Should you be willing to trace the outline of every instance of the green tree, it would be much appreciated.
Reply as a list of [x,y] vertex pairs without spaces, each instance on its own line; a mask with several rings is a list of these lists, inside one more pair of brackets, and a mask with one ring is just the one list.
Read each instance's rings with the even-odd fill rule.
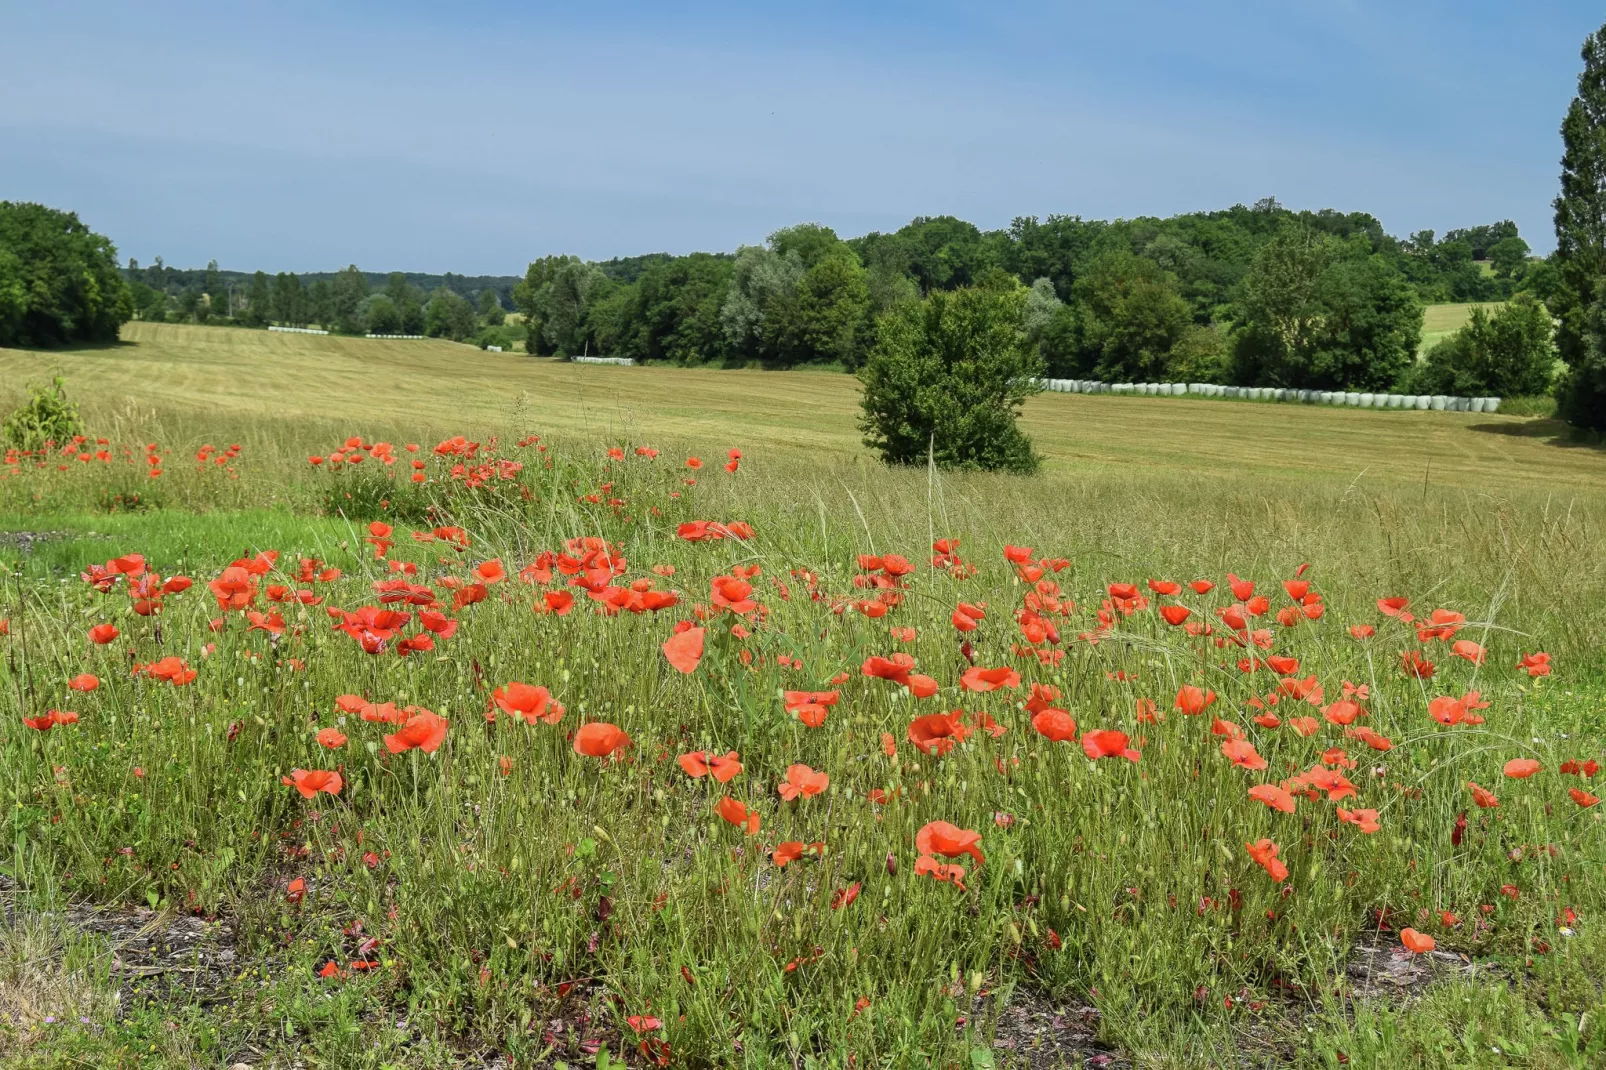
[[599,268],[571,255],[545,257],[529,264],[524,281],[514,286],[514,304],[525,317],[528,329],[526,348],[532,354],[568,356],[579,355],[591,346],[589,310],[607,296],[615,285]]
[[1413,374],[1411,388],[1416,393],[1509,397],[1539,395],[1550,391],[1556,356],[1552,341],[1552,319],[1548,310],[1533,294],[1523,292],[1491,316],[1480,306],[1473,309],[1469,323],[1430,350],[1426,360]]
[[640,360],[668,360],[682,365],[722,360],[727,351],[721,315],[736,267],[731,258],[703,253],[652,262],[632,286],[619,289],[593,316],[601,351]]
[[228,296],[219,271],[216,259],[208,262],[204,275],[203,290],[207,298],[207,307],[209,315],[215,317],[226,317],[230,315]]
[[889,463],[919,464],[931,456],[942,467],[1032,472],[1040,462],[1016,420],[1027,397],[1040,391],[1041,358],[1022,329],[1028,290],[1018,285],[1011,290],[975,288],[932,292],[922,302],[900,305],[878,321],[876,341],[859,376],[863,385],[861,426],[867,443]]
[[91,231],[73,214],[35,204],[0,201],[0,345],[49,347],[84,342],[115,342],[122,324],[133,318],[133,296],[119,269],[115,248],[108,239]]
[[457,341],[465,341],[475,333],[476,319],[474,310],[467,300],[452,290],[442,286],[433,291],[425,307],[425,334],[431,337],[442,337]]
[[1243,383],[1326,390],[1392,390],[1414,363],[1422,325],[1422,307],[1410,284],[1389,261],[1355,238],[1344,240],[1291,225],[1262,247],[1240,286],[1235,311],[1238,325],[1233,347],[1233,377]]
[[1601,326],[1606,313],[1606,187],[1606,28],[1605,24],[1584,41],[1578,90],[1560,127],[1565,150],[1561,162],[1560,193],[1554,203],[1557,246],[1554,256],[1561,282],[1549,304],[1559,320],[1555,342],[1570,371],[1558,391],[1559,413],[1571,424],[1606,431],[1606,353]]
[[1073,284],[1072,295],[1079,321],[1078,369],[1096,379],[1115,382],[1146,382],[1167,380],[1172,353],[1192,325],[1192,307],[1178,294],[1176,277],[1150,260],[1116,248],[1095,258]]
[[266,327],[272,318],[272,300],[269,279],[265,272],[258,270],[253,275],[247,297],[246,307],[242,319],[251,326]]
[[303,326],[305,322],[303,290],[298,276],[292,273],[280,272],[274,277],[270,306],[272,320],[283,326]]
[[1518,236],[1505,237],[1488,248],[1488,258],[1496,275],[1502,278],[1512,278],[1522,269],[1530,254],[1530,248],[1527,242]]
[[382,333],[399,333],[418,336],[424,332],[425,320],[422,295],[417,287],[411,284],[402,272],[392,272],[388,277],[385,289],[385,295],[395,309],[398,317],[398,326],[395,331]]
[[329,314],[331,329],[348,334],[363,334],[366,328],[362,315],[363,303],[368,295],[368,285],[365,275],[354,265],[348,265],[337,273],[332,285]]
[[480,291],[478,312],[480,321],[487,326],[500,326],[505,323],[506,312],[495,290],[487,288]]
[[375,334],[394,334],[401,333],[402,322],[400,314],[392,300],[385,293],[373,294],[366,302],[363,316],[368,332]]
[[333,286],[328,278],[317,278],[304,291],[303,319],[310,324],[315,324],[328,330],[332,318],[333,300]]

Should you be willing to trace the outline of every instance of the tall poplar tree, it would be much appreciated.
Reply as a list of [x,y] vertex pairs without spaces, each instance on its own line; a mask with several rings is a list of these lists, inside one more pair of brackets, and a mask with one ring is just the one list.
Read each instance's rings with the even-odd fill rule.
[[1550,303],[1559,320],[1555,343],[1570,370],[1559,391],[1560,414],[1571,424],[1606,431],[1606,29],[1605,25],[1585,40],[1582,50],[1584,68],[1578,79],[1578,90],[1560,127],[1565,149],[1561,163],[1560,194],[1554,202],[1557,243],[1555,258],[1563,284]]

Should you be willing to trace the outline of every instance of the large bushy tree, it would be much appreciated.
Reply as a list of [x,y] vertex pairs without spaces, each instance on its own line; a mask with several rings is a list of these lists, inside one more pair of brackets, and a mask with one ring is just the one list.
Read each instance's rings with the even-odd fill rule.
[[1480,306],[1473,308],[1469,324],[1433,347],[1410,379],[1412,393],[1507,397],[1539,395],[1550,391],[1556,357],[1552,339],[1552,318],[1548,310],[1532,293],[1522,292],[1491,316]]
[[1040,461],[1016,420],[1026,398],[1041,390],[1042,359],[1022,328],[1027,299],[1027,288],[990,286],[931,292],[923,301],[900,304],[879,321],[876,340],[859,375],[863,385],[861,426],[867,443],[889,463],[918,464],[930,457],[942,467],[1031,472]]
[[1423,308],[1411,286],[1386,257],[1370,252],[1366,243],[1289,226],[1262,247],[1239,287],[1233,375],[1244,384],[1328,390],[1388,391],[1396,387],[1413,365],[1420,340]]
[[1606,431],[1606,26],[1587,37],[1582,49],[1583,69],[1578,80],[1578,90],[1560,127],[1565,150],[1561,161],[1560,194],[1554,202],[1557,245],[1554,257],[1561,281],[1549,302],[1559,321],[1555,343],[1570,369],[1559,391],[1559,410],[1564,419],[1578,426]]
[[0,201],[0,345],[49,347],[76,343],[116,341],[121,325],[133,317],[134,299],[118,266],[115,248],[108,239],[89,230],[75,215],[36,204]]

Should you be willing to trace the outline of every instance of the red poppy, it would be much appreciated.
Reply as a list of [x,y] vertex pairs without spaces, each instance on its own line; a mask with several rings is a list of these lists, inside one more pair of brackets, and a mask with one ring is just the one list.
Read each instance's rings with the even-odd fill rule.
[[89,673],[83,673],[75,676],[69,680],[67,685],[70,690],[81,692],[88,692],[96,690],[99,686],[100,682],[98,677]]
[[1355,825],[1361,833],[1369,834],[1377,832],[1381,826],[1378,819],[1379,815],[1377,809],[1362,809],[1350,810],[1340,807],[1335,810],[1340,821]]
[[88,631],[88,637],[95,645],[107,645],[116,639],[120,633],[114,625],[107,623],[102,623],[91,627]]
[[1507,778],[1518,779],[1525,779],[1542,770],[1542,766],[1537,760],[1523,758],[1508,760],[1503,767],[1503,773]]
[[1073,717],[1066,711],[1048,706],[1032,716],[1032,727],[1041,735],[1053,742],[1063,742],[1072,741],[1076,738],[1077,724]]
[[564,706],[554,700],[546,686],[534,686],[518,682],[512,682],[492,691],[491,700],[495,707],[510,715],[523,718],[531,726],[541,721],[547,724],[557,724],[566,712]]
[[322,791],[337,796],[343,788],[343,780],[339,772],[335,771],[293,769],[288,777],[281,778],[283,783],[293,786],[304,797],[310,799]]
[[1195,715],[1202,714],[1216,699],[1215,692],[1205,690],[1193,685],[1184,685],[1177,694],[1173,708],[1181,711],[1186,715]]
[[1433,663],[1425,659],[1418,650],[1410,650],[1401,653],[1401,663],[1402,669],[1407,676],[1417,679],[1429,679],[1434,675],[1435,667]]
[[1475,665],[1481,665],[1484,661],[1486,654],[1485,648],[1475,642],[1468,640],[1457,640],[1452,645],[1451,650],[1452,656],[1463,658]]
[[1372,637],[1376,632],[1375,626],[1369,624],[1350,625],[1349,631],[1353,638],[1359,640],[1363,640]]
[[718,815],[727,822],[743,829],[746,835],[756,835],[760,828],[760,816],[756,811],[749,809],[746,805],[727,796],[721,799],[715,808]]
[[1600,797],[1578,788],[1570,788],[1568,794],[1577,805],[1583,808],[1590,808],[1600,803]]
[[1268,767],[1268,763],[1247,739],[1230,739],[1222,744],[1221,752],[1233,765],[1250,770],[1260,770]]
[[961,855],[970,855],[980,867],[984,862],[984,857],[980,849],[981,834],[972,830],[963,829],[944,821],[933,821],[923,826],[916,834],[916,848],[922,854],[939,854],[949,858],[955,858]]
[[1497,796],[1475,783],[1468,781],[1467,787],[1471,793],[1477,806],[1483,809],[1497,808],[1500,804]]
[[1410,619],[1404,612],[1409,604],[1409,599],[1397,596],[1379,599],[1376,603],[1378,610],[1387,616],[1399,618],[1403,617]]
[[316,740],[318,744],[328,749],[337,749],[343,746],[347,741],[347,736],[336,727],[326,727],[316,732]]
[[1409,952],[1413,954],[1423,954],[1433,951],[1436,946],[1436,941],[1432,936],[1422,933],[1412,928],[1407,927],[1400,930],[1400,938],[1402,946]]
[[859,895],[861,888],[861,882],[855,882],[845,888],[839,889],[833,893],[831,907],[834,910],[842,909],[852,904]]
[[1166,596],[1173,596],[1179,594],[1181,590],[1181,585],[1174,581],[1166,581],[1151,579],[1147,581],[1148,588],[1155,593]]
[[1081,741],[1085,753],[1092,761],[1102,758],[1121,757],[1137,763],[1140,758],[1140,752],[1128,746],[1129,738],[1126,734],[1117,730],[1101,729],[1084,732]]
[[1290,718],[1287,723],[1298,734],[1303,737],[1308,737],[1314,734],[1320,727],[1320,722],[1314,717],[1305,716],[1301,717]]
[[136,664],[133,671],[136,675],[142,673],[154,679],[166,681],[175,686],[182,686],[194,680],[197,675],[196,671],[189,668],[182,659],[171,655],[147,664]]
[[662,644],[661,648],[667,661],[678,671],[684,674],[689,674],[695,671],[704,653],[705,628],[691,627],[682,631],[678,631]]
[[584,725],[576,732],[573,742],[573,750],[580,755],[599,758],[606,758],[630,744],[630,737],[617,726],[607,722],[591,722]]
[[694,778],[699,778],[705,775],[712,775],[713,779],[722,784],[728,782],[744,770],[737,751],[729,751],[724,756],[705,751],[682,753],[676,761],[687,775]]
[[940,757],[948,754],[956,742],[963,742],[972,731],[963,724],[955,714],[930,714],[913,719],[907,728],[907,738],[916,748],[926,754]]
[[966,870],[961,865],[938,863],[931,855],[923,854],[917,858],[913,872],[917,876],[926,876],[938,881],[951,883],[962,891],[966,890],[963,881]]
[[1276,883],[1281,883],[1289,877],[1289,869],[1278,857],[1281,848],[1269,839],[1263,838],[1252,844],[1245,844],[1246,850],[1254,861],[1263,867]]
[[1192,613],[1187,607],[1178,605],[1162,606],[1159,612],[1162,618],[1171,626],[1178,626],[1184,623]]
[[257,586],[251,571],[244,566],[232,565],[223,570],[220,576],[207,585],[214,595],[220,608],[227,610],[243,610],[251,604],[255,597]]
[[421,709],[406,720],[397,732],[384,736],[384,746],[392,753],[402,753],[415,748],[433,754],[440,747],[446,736],[449,725],[449,721],[426,709]]
[[985,668],[977,666],[966,670],[961,677],[960,684],[963,689],[975,692],[989,692],[1002,688],[1014,689],[1019,686],[1021,679],[1019,673],[1008,666],[993,668]]
[[799,860],[807,854],[817,858],[824,853],[825,843],[817,842],[806,844],[800,841],[786,841],[778,844],[772,854],[772,862],[779,868],[783,868],[791,862]]
[[1249,797],[1263,803],[1273,809],[1287,813],[1294,813],[1296,804],[1294,797],[1286,790],[1276,785],[1262,784],[1251,787],[1248,792]]
[[1551,674],[1550,654],[1543,652],[1537,652],[1533,654],[1523,654],[1516,668],[1526,671],[1530,677],[1538,677],[1547,676]]
[[783,800],[788,801],[815,796],[825,791],[829,784],[829,775],[823,772],[817,772],[804,764],[793,764],[788,767],[785,781],[778,785],[778,792]]

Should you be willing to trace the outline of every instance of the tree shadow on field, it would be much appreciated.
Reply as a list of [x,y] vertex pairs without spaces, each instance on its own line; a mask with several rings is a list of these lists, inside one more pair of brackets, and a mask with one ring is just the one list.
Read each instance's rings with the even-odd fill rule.
[[1539,440],[1556,447],[1588,450],[1606,454],[1606,437],[1573,427],[1558,419],[1545,418],[1495,423],[1479,423],[1468,425],[1471,431],[1509,437]]

